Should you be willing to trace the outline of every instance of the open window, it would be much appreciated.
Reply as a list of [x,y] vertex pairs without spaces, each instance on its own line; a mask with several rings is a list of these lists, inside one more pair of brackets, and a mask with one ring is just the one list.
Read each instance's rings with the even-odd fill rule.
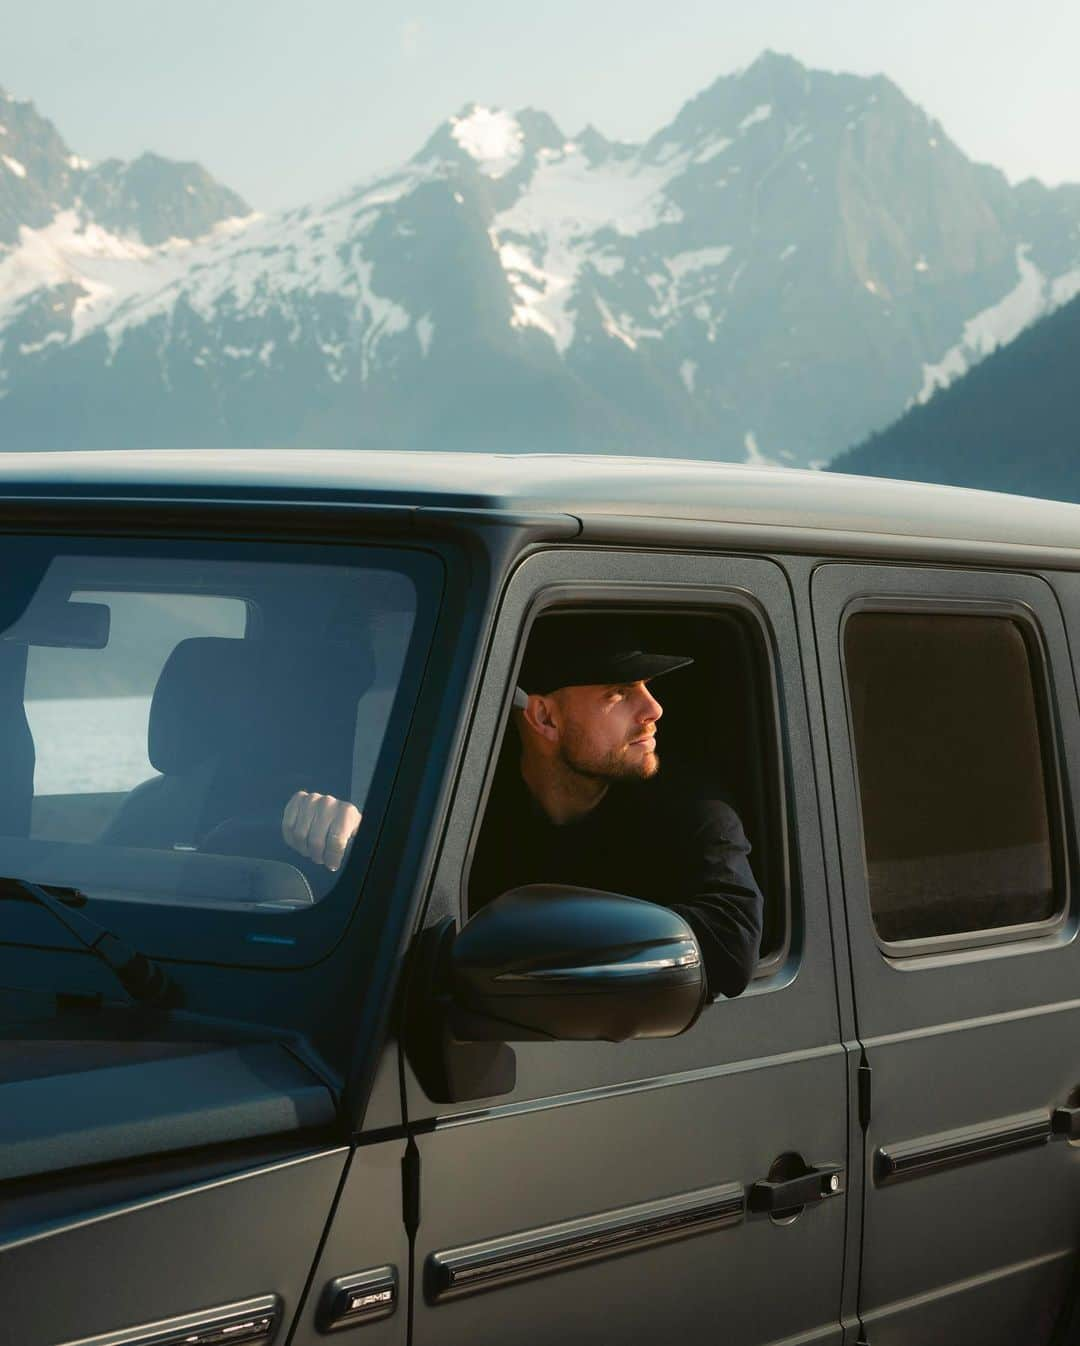
[[[707,797],[722,799],[737,812],[751,846],[750,865],[766,902],[759,975],[773,970],[784,960],[790,941],[790,889],[776,687],[768,644],[756,610],[740,607],[685,610],[589,606],[565,611],[568,640],[582,615],[630,617],[644,650],[690,656],[694,663],[658,677],[649,687],[663,708],[656,741],[662,771],[694,785]],[[488,791],[489,799],[518,761],[518,731],[512,717],[505,725]],[[544,613],[545,622],[560,620],[560,609]],[[627,838],[627,845],[647,845],[647,838]],[[477,902],[467,899],[470,912]]]

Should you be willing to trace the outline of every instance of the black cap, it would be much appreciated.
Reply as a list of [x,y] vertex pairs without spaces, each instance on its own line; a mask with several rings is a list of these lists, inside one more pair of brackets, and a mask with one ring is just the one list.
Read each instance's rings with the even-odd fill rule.
[[518,682],[526,693],[546,693],[565,686],[603,684],[626,684],[649,679],[693,663],[692,657],[648,651],[642,647],[640,630],[629,621],[583,614],[539,620],[532,629]]

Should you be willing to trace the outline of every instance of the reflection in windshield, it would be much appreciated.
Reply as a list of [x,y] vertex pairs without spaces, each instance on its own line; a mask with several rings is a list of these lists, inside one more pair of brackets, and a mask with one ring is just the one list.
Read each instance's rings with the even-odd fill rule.
[[393,568],[235,560],[64,554],[38,565],[20,603],[6,602],[7,624],[0,636],[0,728],[8,769],[0,794],[0,870],[37,883],[79,888],[93,898],[286,912],[318,902],[337,877],[287,845],[280,826],[285,805],[297,790],[318,791],[366,807],[414,623],[416,596],[412,579]]
[[[123,697],[62,697],[26,699],[25,709],[37,752],[34,787],[38,796],[105,793],[130,790],[153,774],[146,758],[151,696]],[[77,743],[78,751],[70,750]]]

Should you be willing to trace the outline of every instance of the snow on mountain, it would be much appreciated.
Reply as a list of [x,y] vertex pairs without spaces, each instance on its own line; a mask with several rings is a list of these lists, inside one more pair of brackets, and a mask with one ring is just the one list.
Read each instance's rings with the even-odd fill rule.
[[451,118],[450,123],[453,138],[471,158],[475,160],[481,172],[492,178],[502,177],[521,160],[524,134],[517,120],[504,111],[475,106],[462,116]]
[[236,194],[221,186],[199,165],[176,163],[148,153],[128,165],[114,159],[95,165],[70,150],[52,124],[39,114],[31,101],[16,99],[0,88],[0,251],[19,244],[22,229],[44,229],[61,213],[74,209],[80,221],[152,246],[174,238],[193,239],[204,235],[221,219],[249,214],[249,208]]
[[683,218],[680,209],[664,196],[664,189],[685,163],[684,156],[660,166],[644,163],[638,158],[591,162],[579,145],[569,141],[559,150],[540,150],[539,162],[526,189],[511,206],[495,215],[489,233],[515,297],[512,319],[513,326],[535,326],[550,336],[559,352],[564,354],[574,339],[576,328],[573,307],[583,269],[590,266],[601,275],[614,276],[624,265],[618,242]]
[[220,222],[206,239],[194,244],[167,244],[144,254],[145,270],[108,292],[86,299],[84,331],[94,325],[106,333],[113,352],[128,330],[170,315],[180,301],[207,321],[226,309],[255,320],[297,296],[307,301],[321,293],[349,300],[357,317],[366,314],[377,330],[399,330],[410,322],[409,316],[391,301],[375,294],[371,287],[371,265],[348,252],[376,222],[380,209],[403,196],[416,181],[415,174],[379,182],[365,192],[335,200],[322,210],[300,209],[269,217],[254,215]]
[[741,120],[737,129],[742,133],[760,122],[767,120],[773,113],[772,104],[767,103],[758,105]]
[[[410,172],[381,180],[362,191],[336,198],[319,209],[306,208],[268,217],[253,214],[218,221],[202,240],[170,239],[154,247],[81,220],[76,209],[59,212],[44,229],[22,229],[19,243],[0,257],[0,333],[20,316],[28,302],[44,292],[73,291],[78,295],[68,310],[57,304],[56,326],[36,345],[21,344],[18,352],[25,356],[56,342],[75,345],[94,333],[106,337],[106,364],[112,364],[127,333],[157,321],[170,321],[178,306],[208,323],[226,314],[241,315],[249,327],[275,309],[285,311],[295,299],[306,307],[321,294],[346,305],[351,325],[364,331],[360,360],[365,369],[381,338],[402,331],[413,323],[409,313],[371,288],[372,264],[352,252],[378,219],[381,210],[414,189],[421,175]],[[225,343],[217,354],[226,361],[253,359],[267,365],[276,343],[255,336],[246,342]],[[340,377],[340,344],[331,339],[319,343],[331,378]],[[0,397],[4,392],[5,369],[0,364]]]
[[[18,244],[0,254],[0,327],[16,318],[24,301],[42,290],[73,285],[80,293],[72,308],[66,340],[77,341],[99,325],[110,329],[118,311],[130,304],[137,307],[148,293],[161,293],[187,275],[193,264],[198,267],[202,257],[214,251],[233,230],[246,228],[247,221],[225,221],[214,227],[212,242],[195,249],[188,240],[175,239],[153,248],[132,238],[122,238],[99,225],[83,221],[75,208],[59,211],[48,225],[40,229],[22,228]],[[118,335],[120,328],[111,327],[111,335]]]
[[1080,289],[1080,188],[1010,187],[997,170],[973,164],[889,81],[815,72],[770,52],[743,72],[716,80],[643,145],[610,141],[590,126],[570,138],[544,112],[468,106],[447,120],[403,169],[303,209],[259,217],[197,167],[154,158],[88,167],[26,103],[0,109],[0,445],[288,444],[639,451],[817,464],[882,425]]
[[934,393],[965,374],[972,365],[1001,346],[1010,343],[1027,327],[1080,293],[1080,266],[1070,269],[1051,280],[1030,260],[1031,244],[1021,244],[1016,247],[1017,283],[999,300],[965,321],[961,339],[947,350],[937,362],[924,364],[922,385],[914,400],[921,404],[927,402]]

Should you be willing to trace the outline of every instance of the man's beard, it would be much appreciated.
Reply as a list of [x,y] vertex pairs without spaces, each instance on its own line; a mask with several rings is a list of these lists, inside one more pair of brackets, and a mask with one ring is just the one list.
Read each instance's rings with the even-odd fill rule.
[[659,771],[660,759],[655,749],[647,753],[629,754],[624,750],[614,749],[599,756],[586,750],[578,735],[571,733],[560,746],[560,757],[565,766],[580,775],[592,779],[613,782],[651,779]]

